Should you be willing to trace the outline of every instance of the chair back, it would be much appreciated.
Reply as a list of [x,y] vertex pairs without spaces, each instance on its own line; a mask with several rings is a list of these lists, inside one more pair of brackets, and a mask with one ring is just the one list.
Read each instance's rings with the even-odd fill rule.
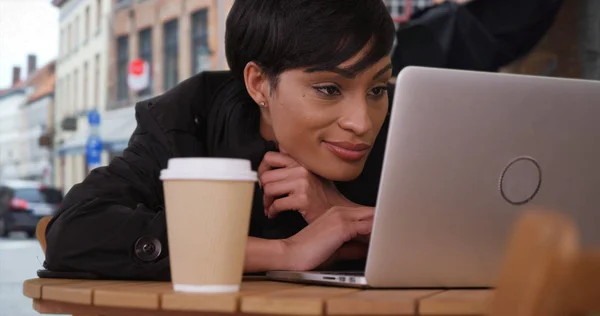
[[578,231],[574,223],[565,215],[557,212],[545,210],[528,210],[516,225],[508,245],[508,250],[501,270],[498,284],[488,314],[492,316],[552,316],[572,314],[583,314],[600,310],[600,250],[581,249]]
[[51,216],[47,216],[40,219],[36,227],[36,238],[37,238],[44,253],[45,255],[46,249],[46,233],[47,227],[52,218]]

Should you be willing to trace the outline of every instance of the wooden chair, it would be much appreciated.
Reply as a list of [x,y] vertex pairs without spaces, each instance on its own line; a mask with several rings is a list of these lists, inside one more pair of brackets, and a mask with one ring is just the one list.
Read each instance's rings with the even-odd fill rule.
[[51,216],[47,216],[40,219],[36,227],[36,238],[37,238],[44,253],[45,255],[46,249],[46,233],[47,227],[49,223],[52,218]]
[[573,222],[565,216],[555,212],[535,210],[526,213],[518,223],[508,246],[508,251],[488,314],[492,316],[535,316],[580,315],[592,312],[600,312],[600,250],[581,249],[579,241],[578,231]]

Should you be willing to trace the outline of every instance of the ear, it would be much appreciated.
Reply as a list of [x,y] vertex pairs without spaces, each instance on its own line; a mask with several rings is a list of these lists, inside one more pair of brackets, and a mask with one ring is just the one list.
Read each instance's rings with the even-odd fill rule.
[[246,88],[249,94],[256,103],[259,104],[262,102],[268,103],[269,89],[269,83],[268,79],[266,75],[258,65],[254,62],[249,62],[246,66],[244,70],[244,79]]

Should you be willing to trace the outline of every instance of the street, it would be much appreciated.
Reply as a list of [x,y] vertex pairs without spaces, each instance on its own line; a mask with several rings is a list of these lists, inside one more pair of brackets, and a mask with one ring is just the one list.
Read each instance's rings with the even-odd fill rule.
[[41,268],[44,256],[42,251],[36,239],[29,239],[22,235],[14,234],[9,238],[0,238],[0,316],[28,316],[41,315],[32,309],[32,301],[22,295],[22,282],[27,279],[36,277],[36,271]]

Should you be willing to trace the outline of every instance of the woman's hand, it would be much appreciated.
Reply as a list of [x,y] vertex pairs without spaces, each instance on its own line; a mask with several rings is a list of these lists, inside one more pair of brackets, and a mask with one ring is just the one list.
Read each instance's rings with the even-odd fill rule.
[[354,243],[350,241],[360,236],[365,236],[371,233],[373,221],[374,208],[368,207],[333,207],[312,223],[292,237],[284,240],[284,268],[288,270],[305,271],[314,269],[326,263],[330,263],[335,260],[348,260],[365,258],[367,249],[366,244]]
[[259,180],[264,192],[263,201],[265,213],[269,218],[273,218],[280,212],[290,210],[297,210],[308,223],[312,223],[329,209],[335,206],[356,206],[340,194],[332,182],[315,175],[298,163],[290,156],[284,153],[268,152],[264,157],[258,169]]

